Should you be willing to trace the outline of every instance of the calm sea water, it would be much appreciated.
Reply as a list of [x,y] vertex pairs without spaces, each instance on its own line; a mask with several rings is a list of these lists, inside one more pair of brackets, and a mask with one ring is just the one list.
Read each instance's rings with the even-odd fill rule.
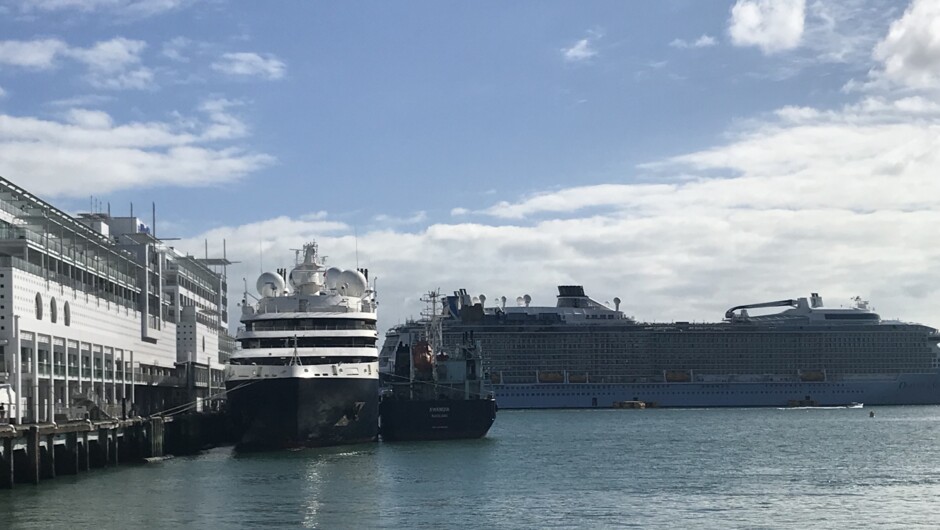
[[642,528],[883,528],[940,527],[940,407],[879,407],[862,409],[802,410],[753,409],[665,410],[501,411],[487,439],[469,441],[381,444],[242,456],[222,447],[198,456],[55,479],[37,487],[22,485],[11,491],[0,491],[0,528],[190,528],[571,528],[633,527]]

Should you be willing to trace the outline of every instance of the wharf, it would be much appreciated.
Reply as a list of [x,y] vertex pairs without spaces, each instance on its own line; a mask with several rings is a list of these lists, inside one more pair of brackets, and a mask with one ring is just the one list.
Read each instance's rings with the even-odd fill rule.
[[193,414],[180,416],[156,416],[92,422],[88,420],[56,424],[52,423],[13,425],[0,425],[0,489],[10,489],[16,484],[39,484],[41,480],[52,479],[59,475],[74,475],[96,468],[116,466],[122,463],[144,462],[148,458],[162,457],[168,454],[191,454],[210,444],[225,443],[227,431],[222,414]]

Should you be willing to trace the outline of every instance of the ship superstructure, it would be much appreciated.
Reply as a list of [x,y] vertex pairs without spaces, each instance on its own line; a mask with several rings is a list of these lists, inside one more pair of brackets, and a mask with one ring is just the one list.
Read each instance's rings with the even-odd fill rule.
[[[561,286],[556,307],[531,307],[528,297],[520,297],[519,307],[485,307],[461,291],[449,298],[453,317],[444,322],[444,343],[453,343],[471,331],[487,353],[487,367],[500,408],[553,408],[608,407],[618,401],[639,401],[677,407],[732,406],[784,406],[795,400],[825,405],[864,404],[940,404],[940,335],[934,327],[882,319],[861,298],[850,308],[825,308],[820,295],[729,308],[723,321],[712,323],[677,322],[660,324],[638,322],[620,312],[617,298],[613,309],[586,296],[581,286]],[[408,324],[389,330],[386,345],[408,330]],[[773,307],[787,308],[777,313],[750,316],[749,311]]]
[[241,448],[260,448],[331,445],[372,441],[377,435],[378,387],[376,304],[373,290],[369,288],[367,270],[344,270],[326,267],[318,255],[317,245],[309,242],[302,250],[303,259],[288,274],[286,270],[262,274],[256,283],[260,297],[254,304],[249,303],[247,292],[242,305],[241,327],[236,338],[240,347],[231,358],[226,369],[226,383],[229,410],[235,423]]

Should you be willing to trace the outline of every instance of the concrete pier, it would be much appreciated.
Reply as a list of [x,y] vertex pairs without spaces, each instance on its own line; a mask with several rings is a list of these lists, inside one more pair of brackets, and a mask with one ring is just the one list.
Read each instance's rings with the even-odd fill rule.
[[8,489],[17,484],[38,484],[42,481],[52,479],[59,475],[75,475],[97,468],[132,462],[141,462],[148,458],[164,456],[168,454],[191,454],[208,445],[225,443],[225,429],[218,431],[218,426],[225,426],[224,417],[218,414],[169,417],[136,418],[100,422],[82,421],[56,424],[52,423],[24,425],[0,425],[0,489]]

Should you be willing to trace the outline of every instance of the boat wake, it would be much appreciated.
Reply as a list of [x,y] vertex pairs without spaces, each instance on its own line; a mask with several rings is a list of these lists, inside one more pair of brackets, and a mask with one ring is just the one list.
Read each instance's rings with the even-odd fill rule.
[[828,410],[851,409],[860,409],[865,406],[861,403],[851,403],[853,404],[834,406],[805,406],[783,407],[777,407],[777,410]]

